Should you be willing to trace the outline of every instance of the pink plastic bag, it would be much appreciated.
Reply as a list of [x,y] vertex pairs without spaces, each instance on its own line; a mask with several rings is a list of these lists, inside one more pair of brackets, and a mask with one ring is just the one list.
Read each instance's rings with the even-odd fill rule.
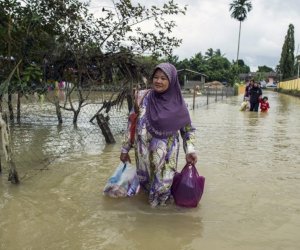
[[205,181],[205,177],[199,175],[197,170],[194,165],[186,164],[180,173],[176,173],[174,177],[173,182],[171,189],[171,192],[174,198],[176,205],[186,207],[197,207],[198,204],[202,196],[204,188]]

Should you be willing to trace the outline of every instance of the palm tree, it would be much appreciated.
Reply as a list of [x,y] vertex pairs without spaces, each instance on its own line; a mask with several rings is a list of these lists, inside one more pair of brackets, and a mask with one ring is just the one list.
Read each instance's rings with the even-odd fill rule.
[[207,51],[206,53],[205,51],[205,58],[208,59],[213,57],[214,55],[214,50],[211,48],[210,47]]
[[239,33],[238,42],[237,57],[236,62],[238,63],[239,56],[240,38],[241,28],[241,24],[247,17],[247,13],[251,11],[252,9],[252,4],[250,0],[234,0],[230,5],[231,17],[239,21]]

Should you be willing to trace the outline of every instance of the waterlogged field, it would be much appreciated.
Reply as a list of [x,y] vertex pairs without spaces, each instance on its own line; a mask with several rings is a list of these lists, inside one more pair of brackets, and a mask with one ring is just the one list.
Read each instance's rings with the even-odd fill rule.
[[[300,244],[298,233],[300,225],[300,169],[300,99],[279,94],[271,91],[264,91],[269,98],[271,108],[267,114],[238,111],[243,97],[232,97],[190,111],[194,125],[197,129],[198,171],[207,178],[205,189],[199,208],[185,209],[170,205],[166,207],[153,209],[147,203],[147,197],[142,193],[136,197],[125,199],[112,199],[102,196],[102,190],[108,177],[119,163],[119,153],[122,135],[117,136],[117,144],[107,145],[97,138],[96,132],[90,137],[79,137],[53,126],[47,126],[43,129],[33,126],[18,132],[19,137],[31,142],[30,147],[21,151],[26,163],[27,156],[34,150],[52,159],[51,151],[57,147],[57,140],[63,138],[67,148],[75,148],[54,159],[43,171],[29,165],[20,169],[24,175],[20,185],[14,186],[8,182],[5,168],[0,179],[0,249],[12,250],[20,249],[192,249],[253,250],[272,250],[276,249],[295,250],[299,248]],[[179,168],[184,167],[184,156],[181,150]]]

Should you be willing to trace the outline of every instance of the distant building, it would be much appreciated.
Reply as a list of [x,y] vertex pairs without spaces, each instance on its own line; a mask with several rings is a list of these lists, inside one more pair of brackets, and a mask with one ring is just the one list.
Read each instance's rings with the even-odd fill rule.
[[249,72],[251,73],[247,73],[239,74],[239,79],[243,81],[245,81],[249,80],[253,78],[258,78],[256,77],[262,78],[260,79],[267,81],[265,82],[271,83],[280,81],[280,79],[281,75],[275,72]]
[[[177,70],[178,74],[183,81],[181,80],[180,82],[182,89],[187,90],[188,90],[195,88],[193,87],[198,85],[201,89],[201,86],[204,86],[207,76],[206,75],[199,72],[188,69],[179,69],[181,70]],[[191,75],[197,75],[197,78],[200,80],[189,80],[187,77]]]

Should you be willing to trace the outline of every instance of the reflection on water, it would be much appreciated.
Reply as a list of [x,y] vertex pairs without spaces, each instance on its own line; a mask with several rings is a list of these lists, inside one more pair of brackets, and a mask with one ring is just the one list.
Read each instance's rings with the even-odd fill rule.
[[[201,249],[250,250],[298,249],[300,242],[298,235],[300,223],[300,202],[299,198],[300,182],[300,99],[268,92],[271,108],[267,114],[244,112],[239,111],[241,97],[235,97],[190,112],[197,130],[199,158],[198,169],[206,178],[206,187],[199,207],[195,209],[183,209],[172,205],[163,208],[153,209],[147,203],[147,198],[144,194],[128,199],[112,199],[102,196],[101,192],[107,178],[118,164],[120,137],[116,145],[98,146],[92,138],[88,141],[82,137],[82,146],[73,142],[79,141],[71,131],[68,136],[58,128],[23,128],[16,132],[20,138],[20,155],[26,160],[27,151],[35,150],[46,159],[52,151],[47,149],[56,145],[50,138],[54,135],[64,139],[67,146],[82,149],[67,155],[49,165],[47,171],[36,171],[29,174],[31,178],[25,178],[19,186],[10,185],[4,173],[0,180],[0,249]],[[26,149],[21,147],[22,138],[29,140],[31,146]],[[183,155],[181,151],[180,166],[184,165]],[[41,140],[45,146],[39,148]]]

